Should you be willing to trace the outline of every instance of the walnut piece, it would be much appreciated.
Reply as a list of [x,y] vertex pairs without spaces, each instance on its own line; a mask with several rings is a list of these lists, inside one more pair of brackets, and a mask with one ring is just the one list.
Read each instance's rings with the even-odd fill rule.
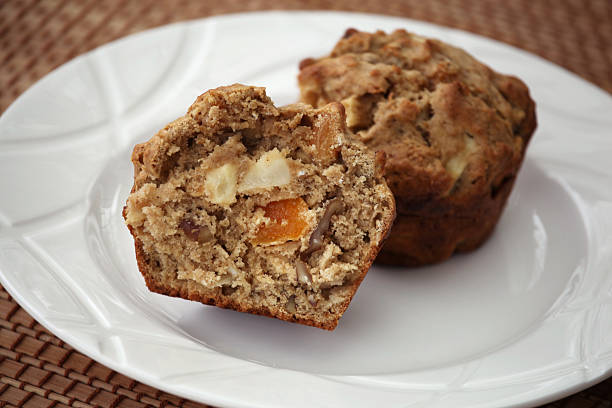
[[214,237],[208,227],[200,225],[191,220],[187,219],[183,219],[180,223],[179,226],[183,231],[188,238],[194,241],[197,241],[201,243],[205,243],[211,241]]
[[330,227],[331,217],[336,213],[342,210],[344,206],[341,199],[335,197],[328,205],[315,230],[313,231],[309,240],[309,248],[302,254],[305,256],[317,251],[323,247],[323,237]]
[[285,306],[286,311],[291,314],[295,314],[297,310],[296,309],[295,296],[291,295],[293,296],[290,296]]
[[306,263],[299,259],[296,262],[296,277],[298,282],[302,284],[311,285],[312,285],[312,277],[308,270]]

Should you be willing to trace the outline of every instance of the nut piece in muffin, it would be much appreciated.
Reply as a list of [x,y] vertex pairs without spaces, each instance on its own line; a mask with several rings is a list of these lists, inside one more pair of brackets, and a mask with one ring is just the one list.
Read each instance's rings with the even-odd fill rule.
[[394,197],[383,179],[384,153],[375,155],[361,143],[348,137],[343,106],[335,102],[318,109],[300,103],[276,109],[263,88],[234,85],[210,90],[199,97],[184,116],[169,124],[148,141],[135,147],[131,158],[135,168],[134,185],[123,214],[135,242],[138,267],[151,291],[245,312],[259,314],[330,330],[335,328],[378,252],[395,216]]
[[377,260],[384,263],[411,265],[421,265],[442,261],[456,251],[470,251],[481,245],[493,231],[509,195],[523,159],[527,145],[536,126],[535,106],[524,83],[517,78],[500,74],[487,67],[462,50],[437,40],[424,38],[401,30],[388,34],[383,32],[367,33],[349,29],[328,56],[318,59],[306,59],[300,63],[299,83],[302,101],[317,107],[339,101],[345,106],[348,126],[368,147],[388,153],[385,177],[396,198],[398,215],[396,223]]

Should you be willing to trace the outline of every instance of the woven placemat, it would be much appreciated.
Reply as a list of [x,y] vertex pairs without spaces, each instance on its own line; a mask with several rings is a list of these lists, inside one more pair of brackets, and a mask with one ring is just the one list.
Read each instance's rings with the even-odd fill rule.
[[[214,2],[203,1],[105,0],[70,1],[66,0],[0,0],[0,112],[4,111],[16,98],[38,79],[68,60],[95,47],[131,33],[173,22],[232,12],[271,9],[325,9],[358,11],[401,16],[428,21],[473,32],[515,45],[563,66],[612,93],[612,0],[591,1],[491,0],[453,0],[449,1],[397,0],[315,0],[305,1],[257,0],[253,1],[229,0]],[[49,332],[24,311],[0,286],[0,407],[206,407],[137,382],[98,363],[78,352]],[[546,407],[586,408],[612,407],[612,378],[592,387]]]

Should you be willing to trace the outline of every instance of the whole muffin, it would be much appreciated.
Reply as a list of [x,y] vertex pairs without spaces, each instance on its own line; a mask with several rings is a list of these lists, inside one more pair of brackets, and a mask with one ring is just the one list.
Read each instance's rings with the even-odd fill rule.
[[349,29],[327,57],[303,60],[300,64],[299,82],[302,101],[318,107],[337,100],[345,106],[348,127],[371,149],[384,151],[387,155],[385,177],[396,198],[397,210],[396,223],[377,260],[383,263],[406,265],[420,265],[438,262],[448,258],[455,251],[470,251],[480,246],[491,234],[500,216],[518,173],[527,145],[536,126],[535,105],[525,84],[517,78],[497,73],[462,50],[437,40],[424,38],[401,30],[388,34],[383,32],[367,33]]

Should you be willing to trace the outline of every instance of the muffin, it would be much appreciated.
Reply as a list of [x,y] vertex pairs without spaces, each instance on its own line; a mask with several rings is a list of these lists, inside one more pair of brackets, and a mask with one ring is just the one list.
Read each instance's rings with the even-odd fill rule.
[[470,251],[480,246],[491,235],[513,186],[531,136],[536,127],[535,106],[524,83],[514,77],[497,73],[462,50],[437,40],[424,38],[401,30],[388,34],[381,31],[370,33],[349,29],[328,56],[317,59],[306,59],[300,63],[299,83],[302,101],[318,108],[332,102],[341,102],[346,109],[347,127],[371,149],[387,152],[385,177],[396,198],[398,218],[377,260],[383,263],[403,265],[424,265],[446,260],[454,251]]
[[184,116],[167,125],[147,142],[135,146],[132,157],[134,168],[134,185],[123,212],[126,223],[134,238],[138,267],[151,291],[245,312],[258,314],[330,330],[335,328],[378,252],[396,216],[393,195],[383,179],[384,153],[376,155],[359,142],[348,138],[344,108],[339,102],[318,109],[302,104],[276,108],[262,88],[234,85],[210,90],[199,97]]

